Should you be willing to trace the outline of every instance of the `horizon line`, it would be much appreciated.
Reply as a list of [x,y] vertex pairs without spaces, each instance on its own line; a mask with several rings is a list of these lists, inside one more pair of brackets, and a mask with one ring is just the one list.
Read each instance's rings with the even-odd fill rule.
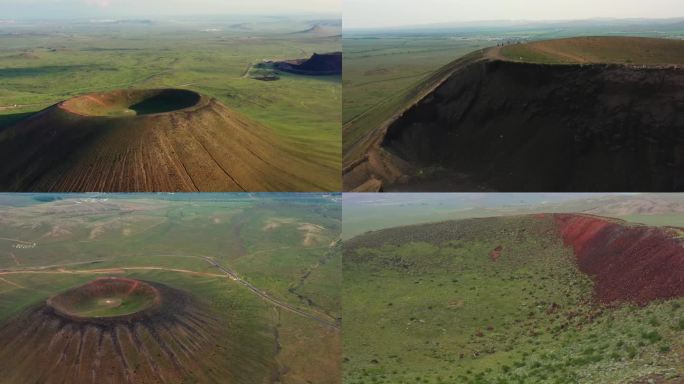
[[656,18],[658,17],[628,17],[624,18],[616,17],[569,18],[567,19],[488,19],[443,21],[431,23],[409,24],[400,24],[374,27],[370,26],[356,26],[348,27],[343,25],[343,29],[348,31],[355,30],[373,30],[408,29],[412,28],[414,29],[436,27],[440,26],[445,27],[474,26],[478,24],[493,23],[547,23],[568,22],[591,21],[680,21],[684,21],[684,15],[680,16]]

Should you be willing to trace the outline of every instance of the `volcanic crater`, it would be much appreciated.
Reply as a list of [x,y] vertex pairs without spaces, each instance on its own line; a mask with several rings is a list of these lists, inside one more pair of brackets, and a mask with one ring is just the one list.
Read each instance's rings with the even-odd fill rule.
[[327,191],[337,188],[338,179],[333,180],[330,176],[334,171],[323,165],[313,163],[291,148],[272,131],[230,109],[215,99],[189,90],[177,89],[128,89],[78,96],[61,102],[16,123],[0,132],[0,191],[80,192],[88,191],[109,192],[146,192],[309,191]]
[[[684,42],[659,39],[620,38],[579,38],[545,42],[544,48],[564,61],[556,63],[526,61],[503,56],[498,47],[472,53],[444,67],[405,96],[404,104],[395,115],[386,117],[385,122],[357,143],[345,156],[345,190],[428,191],[684,191],[684,60]],[[529,50],[524,44],[510,48],[513,52]],[[380,120],[370,115],[359,118],[357,124],[365,119]],[[635,61],[614,58],[636,57]],[[585,59],[576,52],[588,52]],[[612,57],[597,57],[601,53]]]
[[3,343],[0,353],[0,369],[8,382],[79,383],[113,382],[118,383],[150,383],[179,382],[191,378],[203,382],[220,382],[219,374],[206,366],[216,352],[216,342],[222,334],[222,328],[216,317],[186,292],[157,283],[116,277],[98,279],[54,296],[0,326],[0,339]]
[[145,282],[120,278],[111,278],[107,279],[100,279],[78,288],[73,289],[48,299],[46,304],[62,317],[75,321],[90,322],[100,320],[107,322],[111,321],[134,320],[154,313],[161,309],[162,301],[161,294],[157,288]]
[[108,116],[112,117],[146,115],[170,112],[186,109],[197,106],[202,100],[202,96],[194,91],[175,89],[159,89],[155,90],[139,90],[119,91],[79,96],[60,103],[61,108],[71,112],[85,116]]

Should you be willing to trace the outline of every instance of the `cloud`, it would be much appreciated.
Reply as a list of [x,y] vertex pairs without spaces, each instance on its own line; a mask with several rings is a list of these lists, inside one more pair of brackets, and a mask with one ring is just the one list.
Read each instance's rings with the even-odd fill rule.
[[110,6],[112,2],[112,0],[85,0],[86,4],[93,6],[95,6],[105,8]]

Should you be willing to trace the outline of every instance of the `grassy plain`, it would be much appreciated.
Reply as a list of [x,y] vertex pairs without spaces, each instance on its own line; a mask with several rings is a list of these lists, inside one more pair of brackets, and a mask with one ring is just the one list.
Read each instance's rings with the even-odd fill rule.
[[551,64],[591,63],[653,64],[684,64],[684,40],[675,42],[675,47],[671,41],[660,39],[625,37],[602,38],[584,37],[577,39],[562,39],[550,41],[540,41],[524,44],[517,44],[509,45],[501,49],[501,54],[510,60],[528,62]]
[[342,238],[348,239],[367,232],[391,227],[460,219],[541,213],[573,213],[580,212],[608,217],[612,217],[631,222],[657,226],[670,226],[684,228],[684,198],[676,194],[575,194],[529,193],[496,194],[466,193],[455,194],[441,193],[411,193],[355,194],[349,193],[344,196],[343,207],[345,213]]

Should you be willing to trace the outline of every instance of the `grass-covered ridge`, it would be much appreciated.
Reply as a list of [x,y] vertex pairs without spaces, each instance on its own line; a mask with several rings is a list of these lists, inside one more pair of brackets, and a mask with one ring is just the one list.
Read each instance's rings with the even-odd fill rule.
[[344,382],[350,384],[375,383],[627,383],[643,378],[668,379],[681,376],[682,333],[684,329],[684,299],[655,302],[642,307],[626,304],[607,307],[593,301],[593,281],[577,269],[572,249],[564,246],[552,218],[548,215],[474,219],[396,228],[368,233],[346,241],[343,266],[345,280],[344,289],[345,349]]

